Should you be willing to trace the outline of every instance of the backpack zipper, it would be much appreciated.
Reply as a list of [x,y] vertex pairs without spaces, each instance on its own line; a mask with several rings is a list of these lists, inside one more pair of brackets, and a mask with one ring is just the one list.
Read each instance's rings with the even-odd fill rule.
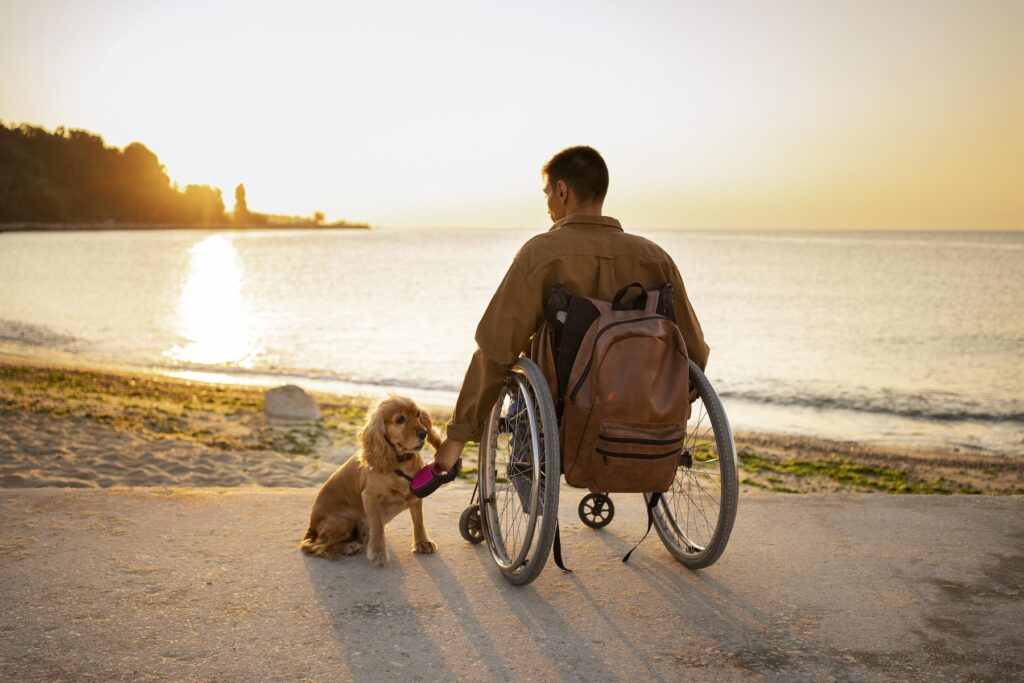
[[[653,315],[614,322],[607,325],[598,332],[595,338],[593,346],[596,350],[597,343],[601,336],[609,329],[615,326],[628,323],[632,323],[661,318],[668,319],[664,316],[658,315]],[[591,357],[584,369],[578,381],[569,396],[571,402],[575,403],[576,396],[582,385],[589,373],[594,360],[593,351]]]
[[666,458],[673,455],[678,455],[679,451],[675,450],[659,454],[640,454],[609,451],[598,447],[594,450],[602,455],[606,465],[608,456],[644,460],[650,460]]
[[683,441],[684,436],[680,436],[672,439],[651,439],[627,437],[613,437],[604,435],[599,433],[597,438],[601,440],[613,443],[647,445],[671,445]]

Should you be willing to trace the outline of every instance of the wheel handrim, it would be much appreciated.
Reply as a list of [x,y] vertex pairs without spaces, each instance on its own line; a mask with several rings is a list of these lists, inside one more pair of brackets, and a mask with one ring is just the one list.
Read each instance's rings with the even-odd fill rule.
[[670,490],[663,494],[661,502],[654,512],[660,521],[662,530],[674,535],[680,552],[695,556],[704,552],[713,541],[721,518],[723,487],[722,461],[719,456],[724,445],[718,441],[727,435],[716,434],[709,414],[702,398],[698,398],[692,406],[681,462]]
[[[507,380],[493,410],[485,440],[481,445],[481,523],[487,527],[488,546],[496,564],[505,571],[514,572],[526,564],[536,528],[537,515],[530,514],[527,510],[536,510],[542,497],[543,469],[541,465],[542,452],[539,417],[527,382],[517,373],[513,372]],[[498,425],[503,419],[506,429],[499,431]],[[521,405],[515,406],[516,394],[520,397]],[[530,452],[528,457],[524,451],[528,443]],[[529,435],[528,442],[523,439],[524,433]]]

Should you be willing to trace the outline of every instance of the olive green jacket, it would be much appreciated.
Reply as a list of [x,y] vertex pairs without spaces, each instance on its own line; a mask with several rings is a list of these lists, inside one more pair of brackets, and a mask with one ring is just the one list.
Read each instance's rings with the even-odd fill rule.
[[561,282],[578,294],[610,301],[620,288],[638,281],[647,289],[655,289],[669,281],[674,287],[676,317],[690,357],[704,369],[709,353],[700,325],[687,297],[680,273],[669,255],[650,240],[625,233],[617,220],[605,216],[569,215],[554,224],[550,230],[531,239],[519,250],[478,325],[475,338],[478,347],[466,373],[452,420],[447,427],[447,436],[457,441],[479,441],[483,426],[500,392],[507,371],[526,349],[543,316],[545,299],[551,285]]

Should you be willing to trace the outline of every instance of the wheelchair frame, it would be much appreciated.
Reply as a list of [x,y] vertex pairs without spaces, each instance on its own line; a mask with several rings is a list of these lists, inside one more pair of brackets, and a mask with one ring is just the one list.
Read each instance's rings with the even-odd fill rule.
[[[461,535],[472,544],[486,540],[493,560],[510,584],[527,585],[539,575],[547,560],[557,530],[561,469],[558,423],[549,387],[538,365],[522,357],[510,371],[491,413],[479,449],[478,479],[468,506],[458,521]],[[691,388],[697,391],[673,485],[651,508],[653,525],[666,548],[682,564],[694,570],[712,565],[721,555],[730,537],[738,505],[738,472],[733,434],[720,400],[701,369],[691,359],[689,366]],[[607,526],[614,518],[614,504],[607,493],[590,493],[582,498],[577,511],[584,524],[596,530]],[[647,504],[652,494],[643,494]]]

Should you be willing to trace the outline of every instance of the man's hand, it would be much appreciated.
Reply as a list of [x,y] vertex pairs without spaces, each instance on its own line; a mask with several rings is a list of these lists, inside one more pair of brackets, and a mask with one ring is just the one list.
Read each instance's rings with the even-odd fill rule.
[[461,442],[450,439],[445,439],[437,450],[434,459],[436,464],[446,472],[451,470],[455,463],[459,458],[465,446],[465,442]]

